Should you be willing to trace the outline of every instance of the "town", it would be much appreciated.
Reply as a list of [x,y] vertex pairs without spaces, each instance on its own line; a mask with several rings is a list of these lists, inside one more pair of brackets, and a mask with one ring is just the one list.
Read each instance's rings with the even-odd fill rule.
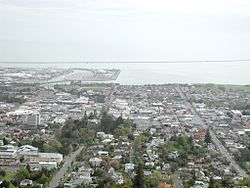
[[[86,70],[46,69],[39,70],[35,69],[23,71],[22,69],[0,68],[0,186],[8,188],[20,187],[81,188],[89,187],[106,188],[116,187],[121,188],[163,187],[168,188],[207,188],[250,187],[250,86],[228,86],[209,84],[173,84],[151,85],[122,85],[115,83],[109,83],[103,81],[115,80],[119,74],[119,70],[94,71],[94,75],[86,74]],[[82,82],[84,75],[90,75],[84,81],[102,81],[104,82]]]

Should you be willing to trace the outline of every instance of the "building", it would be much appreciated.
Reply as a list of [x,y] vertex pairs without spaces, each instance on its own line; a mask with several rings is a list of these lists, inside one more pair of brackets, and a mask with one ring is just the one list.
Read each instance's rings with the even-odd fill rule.
[[26,123],[27,125],[36,126],[40,124],[40,113],[36,112],[34,112],[32,113],[27,115],[26,119]]
[[0,147],[0,166],[9,166],[18,164],[21,160],[21,162],[32,163],[44,163],[48,164],[53,163],[59,164],[61,163],[63,159],[63,155],[58,153],[44,153],[38,152],[38,148],[28,145],[24,145],[18,148],[14,146],[10,145],[7,145]]
[[0,166],[10,166],[18,164],[18,156],[16,152],[16,147],[10,145],[6,145],[1,147],[0,148]]
[[17,165],[18,163],[18,157],[15,151],[0,151],[0,166],[8,166]]
[[21,157],[23,157],[24,161],[28,163],[32,163],[47,162],[47,163],[52,162],[57,162],[55,163],[59,164],[61,163],[63,159],[63,155],[58,153],[49,153],[33,152],[20,152],[19,155]]
[[34,181],[27,179],[25,179],[20,182],[20,186],[23,187],[32,186],[33,182]]

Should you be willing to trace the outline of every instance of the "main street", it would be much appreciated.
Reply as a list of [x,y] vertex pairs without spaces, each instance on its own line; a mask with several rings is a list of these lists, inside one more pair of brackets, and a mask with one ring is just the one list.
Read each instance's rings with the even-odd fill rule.
[[[230,163],[231,167],[233,167],[238,174],[239,176],[244,177],[248,177],[247,173],[236,163],[234,159],[231,155],[226,149],[216,136],[214,132],[210,129],[210,135],[213,142],[220,152]],[[194,120],[203,128],[205,129],[209,128],[207,126],[200,117],[194,109],[192,105],[188,102],[186,97],[183,93],[180,87],[179,86],[175,88],[179,94],[184,101],[186,106],[187,107],[189,108],[194,116]]]
[[75,161],[76,156],[80,153],[83,148],[83,147],[82,145],[79,149],[69,155],[65,157],[65,161],[63,165],[57,173],[53,178],[51,182],[50,183],[49,188],[54,188],[58,186],[60,182],[60,180],[64,177],[67,172],[68,168],[71,164],[74,160]]

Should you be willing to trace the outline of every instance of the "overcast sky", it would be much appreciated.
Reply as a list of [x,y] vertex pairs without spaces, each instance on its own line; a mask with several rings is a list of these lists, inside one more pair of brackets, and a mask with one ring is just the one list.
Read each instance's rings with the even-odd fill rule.
[[0,0],[0,61],[38,61],[77,60],[89,61],[92,60],[197,60],[220,59],[250,59],[250,0]]

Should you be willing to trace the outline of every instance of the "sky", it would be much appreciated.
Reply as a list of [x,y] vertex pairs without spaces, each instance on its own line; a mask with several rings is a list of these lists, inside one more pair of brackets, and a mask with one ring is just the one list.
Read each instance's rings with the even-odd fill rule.
[[250,0],[0,0],[0,61],[173,61],[250,59]]

